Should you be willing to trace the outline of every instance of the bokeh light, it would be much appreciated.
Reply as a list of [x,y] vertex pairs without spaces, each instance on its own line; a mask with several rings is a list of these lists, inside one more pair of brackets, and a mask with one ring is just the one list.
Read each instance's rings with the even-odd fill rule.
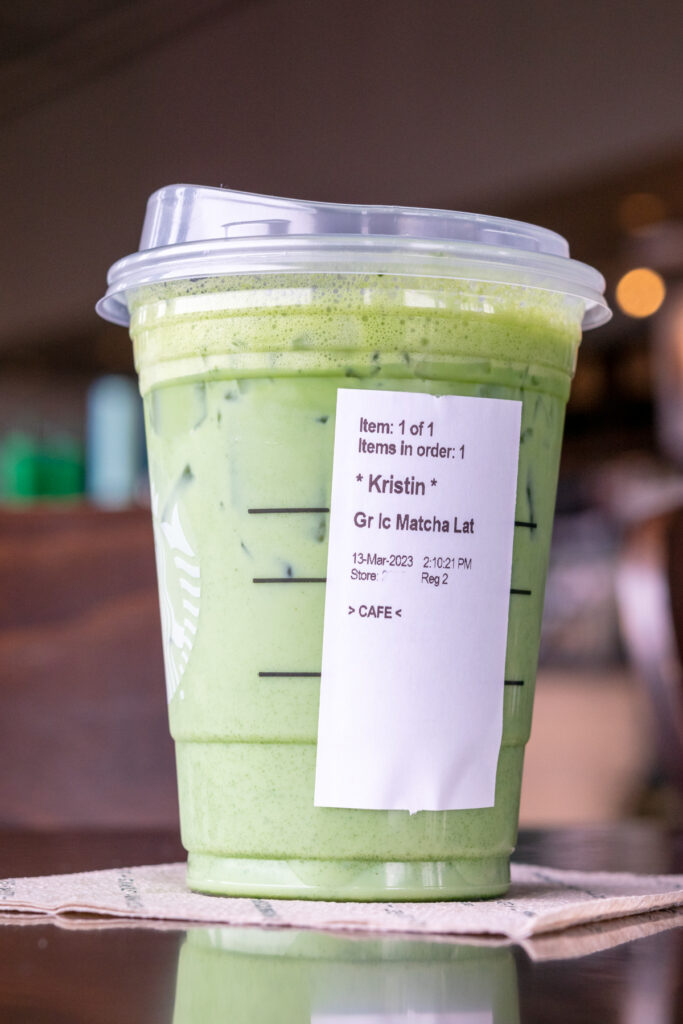
[[636,192],[623,197],[619,204],[617,214],[620,227],[628,233],[634,232],[665,219],[667,212],[666,206],[661,197],[654,193],[642,192]]
[[631,317],[642,318],[652,315],[662,306],[666,293],[666,287],[663,279],[660,274],[650,268],[640,267],[632,270],[625,274],[617,284],[616,293],[616,300],[622,312]]

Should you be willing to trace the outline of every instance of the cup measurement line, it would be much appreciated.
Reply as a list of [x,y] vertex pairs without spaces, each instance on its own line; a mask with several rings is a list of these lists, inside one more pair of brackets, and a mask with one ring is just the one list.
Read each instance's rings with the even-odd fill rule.
[[515,521],[515,527],[521,527],[528,528],[532,530],[536,529],[538,524],[534,522],[528,521]]
[[252,581],[255,584],[284,584],[303,583],[307,584],[312,583],[327,583],[326,577],[321,578],[307,577],[275,577],[273,578],[253,578]]
[[[291,671],[259,671],[258,678],[321,678],[321,672]],[[524,679],[507,679],[503,681],[505,686],[524,686]]]
[[260,671],[258,674],[259,678],[320,678],[322,673],[318,672],[284,671]]
[[[271,578],[252,578],[253,584],[288,583],[327,583],[327,577],[316,578],[316,577],[275,577]],[[530,596],[533,592],[529,589],[510,588],[511,595],[523,595]]]
[[247,510],[248,514],[292,514],[311,513],[316,514],[329,513],[330,509],[326,507],[266,507],[262,508],[250,508]]

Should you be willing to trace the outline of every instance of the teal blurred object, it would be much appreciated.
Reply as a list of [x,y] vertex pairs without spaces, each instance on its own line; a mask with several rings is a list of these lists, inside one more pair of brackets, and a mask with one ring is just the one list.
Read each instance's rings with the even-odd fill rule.
[[37,499],[54,498],[73,498],[83,494],[85,477],[83,449],[79,442],[67,436],[58,436],[39,442],[29,435],[21,432],[13,432],[5,437],[0,446],[0,494],[6,502],[28,503]]
[[94,381],[88,390],[86,429],[86,486],[89,499],[103,508],[122,508],[133,502],[144,467],[144,438],[142,402],[135,379],[120,375],[105,375]]

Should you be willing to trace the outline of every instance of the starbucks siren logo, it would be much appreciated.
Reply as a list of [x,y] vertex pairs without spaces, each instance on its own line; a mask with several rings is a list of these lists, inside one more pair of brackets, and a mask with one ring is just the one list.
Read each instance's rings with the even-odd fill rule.
[[172,501],[164,510],[163,517],[159,512],[159,496],[152,486],[152,506],[156,562],[158,579],[167,698],[170,703],[183,677],[196,636],[200,604],[200,569],[198,559],[187,538],[181,522],[177,495],[172,496]]

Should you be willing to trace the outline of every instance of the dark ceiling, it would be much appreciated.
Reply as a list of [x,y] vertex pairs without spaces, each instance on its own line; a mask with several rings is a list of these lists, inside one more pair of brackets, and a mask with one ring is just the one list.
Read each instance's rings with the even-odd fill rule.
[[118,0],[24,0],[19,4],[5,4],[0,11],[0,61],[4,63],[31,56],[68,34],[78,30],[90,20],[115,9],[130,6]]
[[5,4],[0,11],[0,120],[20,116],[44,102],[99,76],[204,21],[255,3],[260,0],[44,0],[24,0],[21,4]]

